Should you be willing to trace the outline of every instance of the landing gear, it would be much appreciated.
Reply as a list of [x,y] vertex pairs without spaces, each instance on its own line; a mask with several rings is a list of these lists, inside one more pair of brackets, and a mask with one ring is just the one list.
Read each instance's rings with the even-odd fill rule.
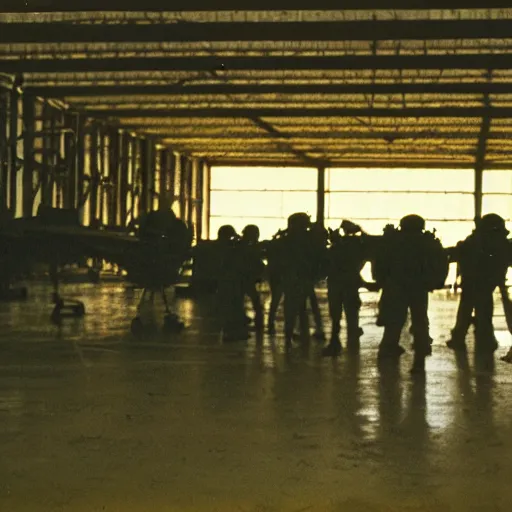
[[[164,287],[158,291],[160,291],[165,307],[165,314],[163,320],[162,332],[165,334],[176,334],[182,331],[185,326],[184,324],[177,315],[171,312]],[[132,334],[137,337],[142,337],[143,335],[154,334],[156,330],[154,322],[144,322],[142,319],[141,311],[149,291],[144,289],[143,293],[138,306],[138,315],[132,320],[131,327]],[[150,291],[149,294],[149,301],[152,303],[154,299],[154,291]]]

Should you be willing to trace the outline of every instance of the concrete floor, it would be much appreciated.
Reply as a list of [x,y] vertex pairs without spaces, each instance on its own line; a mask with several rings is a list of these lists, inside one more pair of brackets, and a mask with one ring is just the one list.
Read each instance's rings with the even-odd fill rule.
[[376,294],[364,294],[362,351],[359,357],[344,355],[337,360],[320,358],[318,343],[284,354],[282,337],[222,346],[213,320],[211,301],[180,300],[177,307],[190,326],[185,333],[173,338],[159,336],[136,342],[128,332],[138,294],[119,284],[65,285],[64,292],[83,294],[88,314],[82,320],[68,320],[61,329],[49,324],[49,288],[41,283],[32,285],[27,303],[0,303],[0,511],[48,511],[160,511],[291,511],[509,511],[512,497],[512,367],[498,360],[511,343],[502,317],[496,321],[501,348],[493,361],[474,362],[472,353],[459,361],[444,345],[454,318],[457,299],[441,292],[431,302],[431,314],[434,355],[428,359],[426,379],[410,377],[411,353],[406,354],[398,365],[376,366],[376,347],[382,330],[374,325]]

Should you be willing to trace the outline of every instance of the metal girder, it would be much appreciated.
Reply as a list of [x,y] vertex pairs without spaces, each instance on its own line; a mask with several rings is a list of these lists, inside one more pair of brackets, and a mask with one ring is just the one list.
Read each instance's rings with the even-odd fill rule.
[[225,118],[280,117],[363,117],[416,118],[421,117],[444,118],[460,118],[481,117],[490,109],[493,118],[512,118],[512,107],[493,107],[489,109],[481,107],[445,107],[441,108],[429,107],[425,108],[290,108],[286,109],[278,108],[256,108],[252,109],[228,108],[196,108],[154,109],[150,110],[138,109],[87,109],[82,111],[84,115],[94,118],[139,117],[150,118],[189,117],[216,118]]
[[[483,113],[475,160],[475,194],[474,198],[475,214],[475,219],[481,218],[482,212],[483,190],[483,174],[486,162],[487,145],[490,129],[492,115],[490,114],[491,109],[489,108]],[[484,100],[485,104],[489,106],[489,99],[487,95]]]
[[[314,10],[336,10],[341,8],[353,10],[376,9],[382,10],[395,9],[447,9],[468,8],[468,1],[444,0],[389,0],[385,1],[373,0],[344,0],[341,4],[336,0],[318,0],[308,6],[299,4],[293,0],[245,0],[242,4],[233,0],[180,0],[175,0],[171,3],[167,0],[146,0],[142,3],[138,0],[3,0],[0,4],[0,12],[61,12],[94,11],[211,11],[233,10],[238,11],[247,11]],[[472,8],[503,8],[510,7],[510,3],[503,0],[480,1],[472,3]]]
[[[224,72],[250,70],[270,71],[297,70],[356,70],[379,69],[389,70],[402,69],[509,69],[512,65],[512,54],[495,54],[475,53],[456,55],[354,55],[332,56],[280,56],[258,57],[157,57],[146,56],[113,58],[26,59],[21,56],[17,59],[0,59],[0,71],[7,73],[98,72],[149,71],[202,71],[215,72],[221,76]],[[181,91],[192,87],[187,85],[177,86]],[[508,26],[509,36],[512,32],[512,20]],[[51,28],[54,32],[59,33],[60,29]],[[0,25],[0,31],[4,30],[5,25]],[[24,30],[31,31],[30,26]],[[222,87],[235,87],[225,85]]]
[[[436,132],[435,127],[429,132],[425,131],[397,132],[386,131],[364,132],[314,132],[310,133],[306,131],[288,133],[289,137],[295,142],[321,141],[326,143],[362,141],[384,141],[391,144],[396,141],[405,141],[421,139],[474,141],[478,139],[478,132],[472,133],[450,133]],[[152,135],[158,136],[168,144],[192,143],[225,143],[243,141],[252,143],[269,141],[269,137],[258,133],[236,132],[219,134],[213,133],[181,134],[171,129],[144,129],[143,132]],[[512,134],[507,132],[492,132],[488,137],[497,140],[511,140]]]
[[494,39],[509,38],[512,31],[512,20],[507,19],[457,20],[385,20],[328,22],[183,22],[168,24],[106,24],[40,23],[4,23],[0,25],[1,42],[5,43],[126,42],[183,42],[206,41],[331,41],[356,40],[360,41],[399,40],[476,39]]
[[[93,85],[89,86],[77,85],[25,86],[25,89],[33,94],[48,98],[62,98],[68,96],[78,97],[83,96],[96,96],[105,97],[109,96],[158,95],[224,95],[247,94],[251,95],[266,94],[310,94],[314,95],[331,94],[486,94],[505,94],[512,93],[512,82],[496,83],[482,83],[474,82],[464,83],[458,82],[444,83],[434,82],[432,83],[374,83],[352,84],[316,84],[306,85],[280,84],[270,85],[266,84],[236,85],[217,84],[207,85],[125,85],[103,86]],[[507,57],[507,61],[512,65],[512,57]],[[492,63],[492,55],[491,59],[484,61]],[[453,59],[454,64],[459,59]]]
[[[395,159],[385,160],[354,160],[332,159],[330,168],[340,167],[341,168],[397,168],[464,169],[470,170],[474,168],[474,163],[470,161],[466,162],[448,162],[445,160],[426,160],[418,161],[403,159]],[[298,159],[292,159],[288,157],[277,157],[275,158],[211,158],[209,161],[211,166],[244,167],[256,166],[257,167],[295,167],[302,164]],[[510,170],[510,165],[504,164],[488,165],[488,169]]]
[[307,165],[325,165],[326,162],[314,157],[312,157],[304,151],[294,148],[290,142],[285,142],[284,139],[290,139],[290,136],[279,131],[270,124],[256,116],[250,118],[253,123],[260,128],[269,134],[272,139],[278,139],[277,146],[298,157],[301,161]]
[[325,167],[319,166],[317,170],[317,205],[316,220],[320,225],[324,226],[325,214]]

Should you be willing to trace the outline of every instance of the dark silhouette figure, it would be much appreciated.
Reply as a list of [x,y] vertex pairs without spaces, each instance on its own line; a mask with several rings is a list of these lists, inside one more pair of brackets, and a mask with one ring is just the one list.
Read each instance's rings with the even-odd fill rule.
[[309,327],[306,303],[319,272],[322,248],[317,246],[317,239],[310,229],[311,224],[309,216],[304,213],[295,213],[288,218],[288,226],[286,234],[279,239],[280,270],[284,300],[285,332],[285,340],[287,348],[291,346],[295,324],[299,320],[301,337],[306,338],[309,334]]
[[308,295],[309,302],[315,325],[315,330],[314,337],[320,341],[325,341],[326,338],[323,326],[323,322],[317,296],[315,290],[315,284],[320,280],[325,278],[327,274],[328,261],[327,256],[327,247],[329,240],[329,233],[322,223],[316,222],[311,224],[311,230],[312,242],[319,252],[317,256],[317,264],[315,279],[312,287]]
[[244,285],[244,269],[243,249],[238,235],[233,227],[229,225],[223,225],[218,232],[218,238],[216,242],[219,265],[218,295],[223,335],[223,341],[232,341],[247,340],[249,336],[245,314],[244,301],[245,294]]
[[249,297],[254,311],[254,327],[257,332],[262,332],[264,323],[263,314],[263,308],[260,295],[257,289],[257,285],[262,279],[265,266],[263,262],[263,250],[259,242],[260,232],[258,226],[254,225],[247,225],[242,232],[241,245],[242,243],[242,255],[245,268],[243,279],[244,289],[245,295]]
[[400,220],[400,230],[388,229],[382,238],[375,260],[375,277],[382,290],[380,305],[379,322],[385,329],[379,348],[379,357],[399,357],[404,351],[399,343],[402,330],[410,310],[412,323],[413,345],[415,356],[412,372],[420,372],[424,370],[424,358],[431,354],[431,339],[429,335],[428,306],[428,292],[443,287],[448,271],[448,257],[439,240],[431,232],[425,232],[425,220],[417,215],[408,215]]
[[341,353],[342,349],[340,338],[340,325],[343,312],[345,313],[347,328],[347,349],[352,350],[359,350],[359,338],[363,333],[359,325],[359,313],[361,305],[359,290],[363,282],[360,274],[367,259],[368,248],[361,227],[349,221],[344,220],[341,225],[344,235],[340,235],[339,231],[332,231],[330,236],[331,244],[329,251],[328,282],[328,301],[332,327],[330,343],[323,351],[323,356],[335,356]]
[[[303,241],[309,243],[308,253],[311,257],[311,261],[313,276],[309,283],[310,287],[307,294],[315,323],[315,337],[321,340],[325,339],[320,311],[315,291],[315,282],[322,277],[322,265],[326,248],[325,228],[316,224],[311,225],[309,217],[306,213],[298,213],[290,216],[287,229],[278,231],[271,240],[263,243],[267,265],[267,273],[271,294],[271,300],[267,324],[269,334],[275,334],[275,321],[280,302],[284,295],[284,287],[283,274],[288,271],[287,266],[290,259],[294,259],[294,254],[289,252],[290,218],[293,224],[298,219],[304,221]],[[307,324],[307,311],[304,309],[303,327]],[[292,239],[296,239],[294,228],[292,226]]]
[[283,289],[281,272],[282,260],[281,249],[282,245],[281,240],[286,232],[281,230],[275,234],[271,240],[262,242],[262,246],[267,264],[266,272],[271,294],[271,300],[268,317],[267,325],[268,333],[272,335],[276,333],[275,325],[276,317],[278,308],[283,295]]
[[[494,333],[492,320],[493,316],[493,293],[497,287],[504,288],[507,270],[511,262],[510,245],[507,237],[509,232],[505,227],[505,221],[499,215],[489,214],[482,217],[477,223],[475,230],[463,241],[458,243],[456,247],[449,250],[450,260],[458,263],[460,271],[462,293],[457,314],[457,320],[450,339],[447,343],[448,347],[454,350],[461,351],[466,350],[465,338],[468,330],[473,320],[473,310],[475,314],[475,350],[485,352],[493,352],[499,347]],[[508,307],[507,299],[504,307]]]

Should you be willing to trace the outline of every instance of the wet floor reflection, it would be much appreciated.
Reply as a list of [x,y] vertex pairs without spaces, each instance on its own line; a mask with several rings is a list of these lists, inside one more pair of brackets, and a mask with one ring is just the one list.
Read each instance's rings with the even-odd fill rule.
[[[511,367],[497,360],[473,356],[471,341],[467,355],[454,354],[444,347],[443,334],[448,334],[455,314],[456,298],[443,293],[431,300],[432,330],[436,339],[425,378],[410,377],[411,353],[404,354],[401,361],[377,365],[376,350],[382,331],[373,322],[377,295],[365,294],[362,315],[365,333],[360,355],[344,354],[336,360],[320,358],[321,344],[313,340],[286,353],[282,335],[253,337],[247,343],[221,344],[213,299],[176,299],[175,305],[189,327],[180,335],[133,340],[128,330],[140,294],[114,282],[98,286],[64,285],[69,293],[83,293],[88,314],[82,319],[65,321],[60,327],[49,324],[48,286],[32,285],[27,303],[0,304],[0,367],[0,448],[4,464],[0,465],[0,510],[132,510],[147,510],[148,499],[162,510],[210,510],[214,499],[218,510],[434,510],[440,507],[450,510],[508,510],[510,495],[507,479],[512,470],[512,436]],[[403,347],[410,348],[410,336],[404,331]],[[510,335],[503,337],[503,351],[510,343]],[[326,317],[325,297],[321,297],[322,311]],[[26,493],[27,480],[34,492]]]

